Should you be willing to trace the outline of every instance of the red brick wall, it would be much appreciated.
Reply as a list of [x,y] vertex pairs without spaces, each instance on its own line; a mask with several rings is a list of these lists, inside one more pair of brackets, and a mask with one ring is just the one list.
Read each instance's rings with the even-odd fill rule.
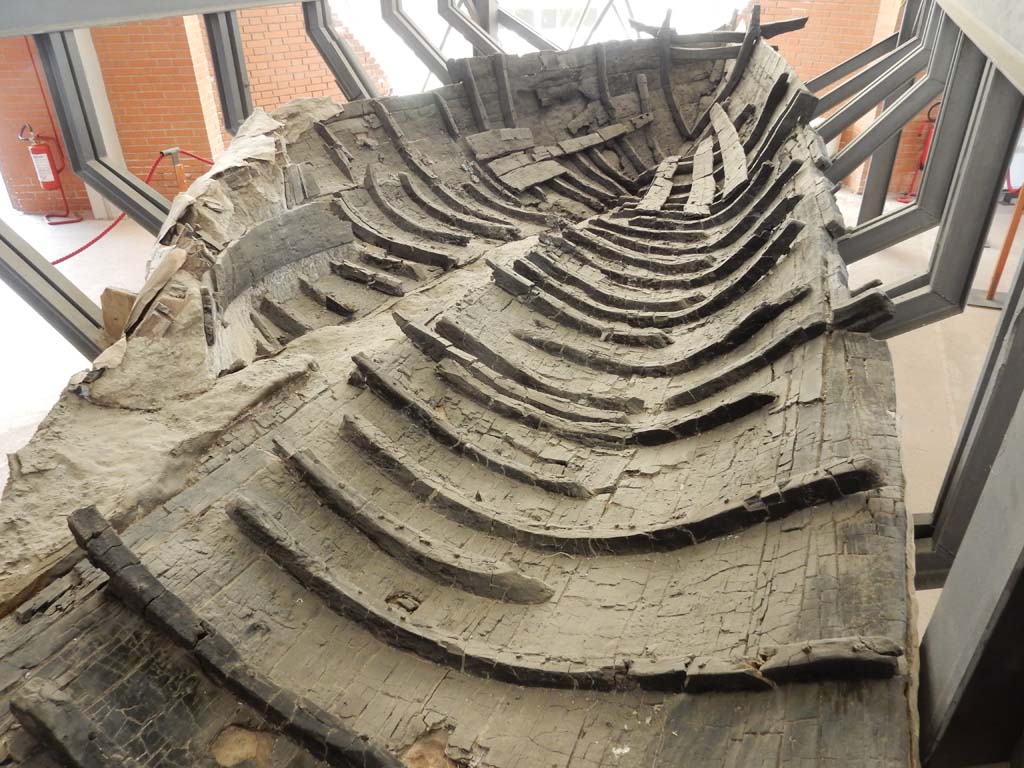
[[[806,81],[848,58],[874,42],[876,23],[879,12],[879,0],[760,0],[762,23],[805,16],[809,19],[804,29],[773,38],[770,42],[778,46],[780,54],[786,59],[802,80]],[[748,19],[751,2],[745,14]]]
[[[181,16],[106,27],[93,28],[92,34],[126,165],[131,172],[143,178],[160,150],[175,145],[209,158],[212,148],[185,23]],[[177,184],[170,160],[164,160],[150,184],[169,198],[177,193]],[[207,166],[185,159],[186,175],[189,180],[205,172]]]
[[[808,21],[804,29],[777,37],[771,41],[803,80],[807,81],[895,31],[899,26],[902,3],[898,0],[760,0],[762,23],[807,15]],[[921,128],[926,122],[926,109],[903,130],[889,189],[890,193],[902,193],[908,190],[918,164],[924,141]],[[873,111],[844,131],[840,138],[839,147],[845,146],[870,125],[877,113]],[[845,185],[860,192],[866,179],[866,164],[843,181]],[[744,14],[748,18],[754,0],[750,0]]]
[[[15,207],[28,213],[58,212],[62,206],[59,191],[44,191],[39,184],[25,144],[15,138],[22,124],[30,122],[37,133],[52,137],[58,129],[52,125],[47,110],[49,95],[33,43],[22,37],[0,39],[0,118],[0,173]],[[73,211],[89,211],[89,204],[84,185],[67,166],[60,176]],[[62,159],[56,148],[58,142],[50,140],[58,168]],[[33,58],[40,73],[41,85],[37,82],[33,66]]]
[[[294,98],[303,97],[328,97],[340,103],[345,101],[332,74],[306,34],[301,3],[290,3],[284,5],[243,9],[237,12],[243,48],[250,81],[253,104],[269,112]],[[367,52],[341,27],[338,31],[344,36],[362,60],[363,65],[383,96],[391,91],[382,70]]]
[[[223,124],[205,28],[200,16],[188,16],[94,28],[92,35],[125,162],[130,171],[143,178],[159,151],[174,145],[207,157],[216,156],[231,138]],[[300,3],[244,10],[238,13],[255,106],[270,110],[296,97],[327,96],[343,102],[335,80],[305,33]],[[25,145],[14,138],[22,123],[31,122],[38,132],[53,135],[44,100],[32,68],[32,60],[24,38],[0,39],[0,150],[0,173],[15,207],[32,214],[59,210],[59,193],[40,190]],[[338,28],[357,52],[382,95],[391,91],[380,67],[346,30]],[[61,175],[74,211],[90,211],[84,184],[68,169]],[[163,160],[151,184],[169,198],[177,193],[177,184],[170,161]],[[208,166],[184,158],[187,180],[202,174]]]
[[332,23],[339,34],[349,45],[360,62],[364,70],[380,96],[391,95],[392,91],[389,81],[382,67],[370,53],[353,35],[344,25],[340,24],[337,18],[333,18]]

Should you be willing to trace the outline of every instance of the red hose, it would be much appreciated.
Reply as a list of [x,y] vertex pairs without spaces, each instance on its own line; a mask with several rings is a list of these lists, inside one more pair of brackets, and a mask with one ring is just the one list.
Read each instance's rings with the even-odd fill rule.
[[[105,228],[98,234],[83,245],[71,252],[51,262],[52,265],[57,265],[85,251],[105,236],[125,218],[126,214],[122,212]],[[145,176],[144,183],[148,184],[151,180],[161,162],[166,156],[163,152],[159,152]],[[179,150],[180,153],[213,166],[213,161],[190,152],[183,150]]]
[[78,215],[72,215],[66,193],[60,180],[60,176],[65,169],[66,165],[64,153],[60,140],[56,135],[55,123],[41,78],[28,37],[24,38],[26,50],[33,68],[39,93],[43,100],[51,128],[54,133],[53,137],[39,135],[38,139],[53,140],[61,157],[61,166],[55,170],[63,205],[63,212],[46,213],[44,217],[48,224],[55,226],[82,222],[83,218]]

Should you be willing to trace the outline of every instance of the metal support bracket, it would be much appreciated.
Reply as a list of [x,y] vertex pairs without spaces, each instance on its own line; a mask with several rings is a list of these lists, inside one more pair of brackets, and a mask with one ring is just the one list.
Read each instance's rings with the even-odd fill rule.
[[943,16],[927,69],[927,74],[892,102],[874,121],[867,129],[848,144],[832,159],[832,165],[825,173],[832,182],[840,181],[851,173],[874,153],[880,146],[897,133],[942,92],[951,75],[950,71],[957,49],[961,33],[951,20]]
[[233,135],[252,112],[252,104],[249,80],[242,47],[236,11],[212,12],[204,16],[225,126]]
[[560,47],[547,39],[531,26],[516,16],[498,6],[498,24],[506,28],[539,50],[559,51]]
[[92,361],[107,345],[100,309],[6,223],[0,221],[0,278],[6,283],[84,356]]
[[439,15],[472,45],[474,50],[474,55],[491,55],[504,52],[497,40],[477,23],[459,11],[454,0],[438,0],[437,5]]
[[[942,100],[951,106],[940,112],[933,139],[932,147],[915,202],[896,211],[875,218],[848,231],[836,244],[845,263],[851,264],[896,243],[937,226],[944,211],[971,116],[971,110],[980,88],[986,61],[984,56],[970,40],[962,35]],[[877,159],[872,155],[872,165]]]
[[331,21],[331,13],[327,0],[305,0],[302,5],[305,27],[308,36],[331,71],[341,91],[348,100],[356,100],[366,98],[377,98],[379,93],[349,44],[337,31]]
[[82,179],[153,235],[157,234],[169,213],[170,203],[164,196],[127,171],[109,162],[78,44],[72,31],[37,34],[35,39],[71,167]]
[[444,57],[438,49],[432,45],[428,39],[416,25],[404,13],[401,0],[381,0],[381,13],[383,19],[389,26],[443,84],[450,84],[452,80]]
[[951,187],[952,193],[943,213],[927,277],[927,285],[922,285],[922,277],[913,278],[886,290],[890,296],[900,297],[895,304],[893,318],[875,329],[873,335],[882,340],[963,311],[1002,183],[1003,173],[1013,149],[1024,112],[1024,96],[989,62],[973,111],[971,122]]

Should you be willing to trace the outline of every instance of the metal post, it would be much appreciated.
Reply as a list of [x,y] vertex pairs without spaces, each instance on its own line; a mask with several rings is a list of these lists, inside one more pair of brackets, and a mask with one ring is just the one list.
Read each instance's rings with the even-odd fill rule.
[[903,296],[894,304],[894,317],[874,330],[875,338],[888,338],[957,313],[965,306],[1002,183],[1003,174],[1011,155],[1024,111],[1024,96],[989,62],[975,106],[967,137],[952,184],[952,194],[943,213],[930,266],[927,287],[921,288],[917,278],[886,290],[890,296]]
[[[876,218],[851,230],[837,241],[840,253],[846,263],[851,264],[896,243],[937,226],[949,196],[952,182],[986,64],[986,58],[968,38],[961,36],[950,77],[943,95],[947,108],[940,112],[930,152],[915,202],[898,210]],[[878,156],[872,156],[872,164]]]
[[450,84],[453,80],[448,70],[445,58],[437,48],[433,46],[424,34],[404,13],[401,0],[381,0],[381,10],[382,18],[389,26],[443,84]]
[[476,23],[489,35],[496,38],[498,31],[498,13],[499,9],[497,0],[473,0]]
[[[906,52],[902,47],[889,56],[899,53],[903,54],[902,58],[866,87],[859,91],[843,106],[821,124],[817,130],[827,143],[838,136],[847,128],[881,102],[905,81],[913,77],[927,65],[930,51],[922,46]],[[881,63],[888,63],[888,57]]]
[[1024,687],[1024,520],[1020,507],[1024,494],[1024,475],[1020,468],[1020,446],[1024,444],[1024,370],[1019,363],[1024,352],[1024,304],[1022,300],[1022,272],[1018,269],[1001,328],[990,353],[990,362],[996,363],[997,377],[975,395],[982,412],[970,429],[976,459],[984,453],[989,461],[985,467],[972,459],[962,469],[984,470],[982,474],[960,477],[971,485],[971,498],[961,497],[974,513],[963,531],[937,606],[922,640],[921,651],[919,709],[921,720],[921,754],[926,768],[949,768],[1009,761],[1024,730],[1024,710],[1020,705],[1020,692]]
[[0,220],[0,278],[5,282],[84,356],[91,361],[107,346],[100,309],[10,227]]
[[110,162],[102,138],[102,131],[87,81],[87,76],[74,33],[70,31],[36,34],[35,40],[71,166],[80,177],[154,236],[160,229],[170,210],[169,201],[135,176]]
[[439,15],[446,21],[473,46],[474,55],[491,55],[504,52],[497,40],[475,22],[460,12],[454,0],[438,0],[437,6]]
[[888,37],[863,50],[823,73],[808,81],[805,86],[812,92],[817,94],[820,90],[853,73],[883,56],[892,52],[898,45],[898,33],[894,33]]
[[[882,214],[900,141],[901,131],[899,131],[876,151],[869,165],[857,223],[861,224]],[[923,18],[930,10],[932,2],[922,3],[922,0],[907,0],[898,34],[900,43],[915,36]],[[895,91],[884,103],[884,107],[888,108],[894,100],[898,98],[912,85],[912,81],[907,81]]]
[[943,16],[927,70],[927,75],[918,81],[901,96],[891,103],[873,123],[834,157],[832,166],[826,171],[826,177],[835,182],[840,181],[851,173],[889,138],[897,133],[936,97],[941,93],[950,77],[950,69],[956,53],[961,34],[955,24]]
[[333,25],[328,0],[305,0],[302,5],[306,31],[310,39],[331,71],[341,91],[348,100],[356,100],[364,98],[375,98],[379,95],[371,79],[366,72],[349,44],[337,31]]
[[204,16],[225,126],[231,133],[235,133],[252,111],[252,103],[248,75],[242,48],[236,11],[213,12]]
[[499,6],[498,11],[498,23],[508,29],[533,46],[538,50],[547,50],[556,51],[561,50],[558,46],[548,40],[535,29],[528,24]]

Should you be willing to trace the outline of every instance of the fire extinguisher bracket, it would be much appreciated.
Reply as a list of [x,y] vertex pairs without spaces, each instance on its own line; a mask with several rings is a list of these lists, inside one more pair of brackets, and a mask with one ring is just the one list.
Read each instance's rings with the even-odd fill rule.
[[17,135],[18,140],[27,142],[30,157],[36,176],[41,188],[48,191],[59,191],[63,202],[64,208],[63,212],[46,214],[47,223],[54,225],[76,223],[82,221],[82,217],[71,214],[70,207],[60,177],[60,170],[55,163],[52,150],[44,137],[36,133],[31,124],[27,123],[22,125]]

